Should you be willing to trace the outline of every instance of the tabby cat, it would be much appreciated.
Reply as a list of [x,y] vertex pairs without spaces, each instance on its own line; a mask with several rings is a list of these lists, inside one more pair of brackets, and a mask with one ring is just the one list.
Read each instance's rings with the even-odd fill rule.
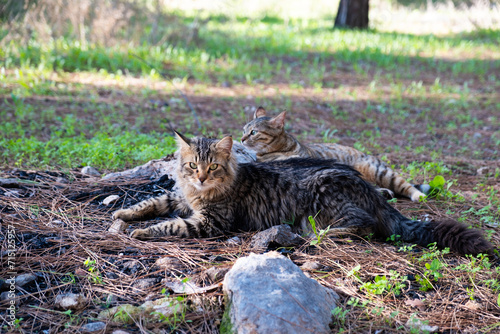
[[178,133],[179,163],[177,171],[177,180],[182,195],[170,193],[141,202],[129,208],[116,211],[112,218],[127,221],[140,220],[168,214],[175,217],[147,228],[134,230],[130,236],[138,239],[174,235],[186,237],[209,237],[222,235],[226,232],[261,230],[286,222],[291,223],[294,230],[310,231],[308,216],[315,216],[319,229],[331,225],[330,231],[336,234],[353,233],[361,236],[371,234],[384,238],[394,235],[400,236],[402,240],[424,246],[436,241],[439,247],[449,247],[452,251],[462,254],[476,254],[490,251],[491,245],[482,237],[480,232],[453,221],[436,222],[424,221],[414,221],[405,217],[394,208],[367,182],[360,177],[358,172],[346,165],[327,159],[298,158],[279,161],[238,164],[231,151],[233,143],[231,136],[220,140],[201,138],[188,139]]
[[265,108],[259,107],[254,114],[254,119],[244,126],[244,134],[240,140],[246,147],[255,151],[258,161],[270,161],[287,159],[293,157],[303,157],[336,159],[338,162],[348,164],[361,173],[362,177],[366,180],[388,190],[391,195],[395,194],[409,198],[416,203],[421,197],[425,197],[424,193],[430,190],[429,185],[421,185],[415,186],[410,184],[376,157],[365,154],[353,148],[333,143],[316,144],[304,145],[284,130],[285,111],[273,118],[266,116]]

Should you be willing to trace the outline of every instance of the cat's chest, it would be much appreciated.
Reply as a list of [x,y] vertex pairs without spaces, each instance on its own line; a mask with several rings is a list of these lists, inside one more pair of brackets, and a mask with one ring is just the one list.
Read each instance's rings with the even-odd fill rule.
[[190,207],[195,211],[218,211],[230,208],[234,206],[234,201],[230,200],[226,198],[209,199],[199,198],[195,198],[190,201]]

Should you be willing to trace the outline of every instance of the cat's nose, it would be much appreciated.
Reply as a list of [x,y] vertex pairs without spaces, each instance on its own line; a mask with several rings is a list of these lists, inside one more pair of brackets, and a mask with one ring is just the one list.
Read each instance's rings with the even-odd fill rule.
[[242,144],[247,138],[248,140],[248,136],[243,136],[241,139]]
[[206,176],[200,176],[199,179],[200,183],[201,183],[204,184],[202,183],[206,180]]

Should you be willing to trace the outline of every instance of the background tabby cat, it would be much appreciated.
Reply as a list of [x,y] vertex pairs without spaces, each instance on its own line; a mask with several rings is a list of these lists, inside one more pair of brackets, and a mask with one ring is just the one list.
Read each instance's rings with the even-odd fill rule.
[[273,118],[267,116],[264,108],[260,107],[255,111],[253,120],[244,126],[244,133],[240,141],[246,146],[256,152],[258,161],[284,160],[293,157],[335,159],[339,162],[351,166],[358,171],[365,180],[387,189],[395,194],[409,198],[417,203],[431,188],[427,185],[413,185],[409,183],[378,158],[361,152],[353,148],[333,143],[313,144],[306,145],[300,142],[293,136],[284,130],[286,111]]

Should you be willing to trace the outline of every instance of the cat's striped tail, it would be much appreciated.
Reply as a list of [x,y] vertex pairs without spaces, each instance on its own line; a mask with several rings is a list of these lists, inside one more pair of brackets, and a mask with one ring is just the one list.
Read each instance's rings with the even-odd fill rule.
[[435,221],[414,221],[404,218],[395,226],[394,234],[399,235],[402,240],[408,242],[417,244],[426,247],[430,244],[435,242],[440,249],[449,248],[452,252],[464,255],[469,254],[476,255],[481,253],[486,254],[493,255],[493,246],[484,237],[481,231],[476,229],[471,228],[466,225],[453,220]]

